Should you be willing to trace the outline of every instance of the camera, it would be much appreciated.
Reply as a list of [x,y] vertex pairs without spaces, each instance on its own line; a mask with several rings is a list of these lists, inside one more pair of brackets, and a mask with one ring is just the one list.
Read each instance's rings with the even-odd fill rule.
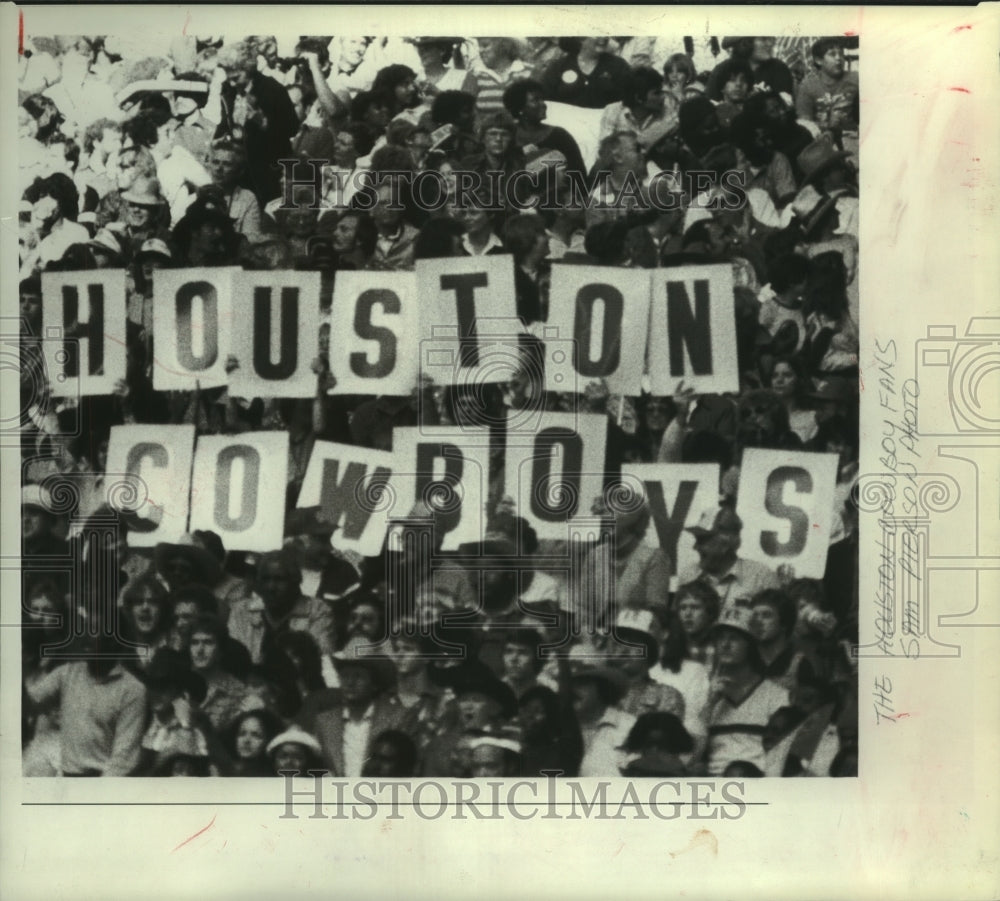
[[951,435],[971,432],[1000,433],[1000,317],[974,317],[969,320],[964,336],[957,336],[955,326],[928,326],[927,338],[916,342],[916,369],[919,392],[917,403],[917,428],[921,435]]

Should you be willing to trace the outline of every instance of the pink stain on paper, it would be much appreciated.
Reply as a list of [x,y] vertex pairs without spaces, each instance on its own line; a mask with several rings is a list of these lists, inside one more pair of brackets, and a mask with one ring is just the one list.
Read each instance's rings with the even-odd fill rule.
[[176,846],[171,853],[175,852],[186,845],[193,840],[204,833],[214,825],[216,817],[214,815],[210,822],[204,827],[196,832]]

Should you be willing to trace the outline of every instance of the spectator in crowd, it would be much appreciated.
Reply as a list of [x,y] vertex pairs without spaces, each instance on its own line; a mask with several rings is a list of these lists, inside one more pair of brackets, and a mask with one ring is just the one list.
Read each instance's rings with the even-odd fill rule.
[[769,378],[771,390],[781,399],[788,413],[789,426],[804,444],[815,438],[818,427],[814,411],[804,406],[804,397],[810,386],[804,384],[805,377],[803,368],[798,358],[786,356],[777,358],[772,366]]
[[[60,753],[60,769],[63,776],[128,776],[138,767],[147,708],[146,688],[113,657],[94,656],[86,660],[73,661],[35,673],[24,684],[30,702],[43,708],[54,703],[59,709]],[[108,639],[97,638],[91,644],[90,652],[110,651]],[[52,659],[43,657],[43,665]]]
[[[626,678],[628,686],[626,693],[619,703],[622,709],[634,716],[653,711],[669,712],[683,718],[685,711],[685,699],[677,689],[651,678],[650,670],[658,664],[660,656],[660,644],[657,636],[663,629],[648,610],[644,618],[620,618],[615,633],[620,649],[625,654],[613,661]],[[635,622],[642,627],[622,626],[623,619],[627,622]]]
[[764,589],[777,587],[777,577],[773,571],[758,562],[739,557],[740,535],[743,525],[741,520],[730,506],[724,505],[715,510],[705,510],[696,525],[685,529],[695,537],[695,548],[699,557],[698,568],[680,574],[679,579],[682,584],[699,580],[706,582],[717,591],[723,611],[732,606],[747,606],[751,598]]
[[220,735],[239,711],[246,697],[246,688],[241,682],[223,668],[223,656],[228,635],[225,625],[216,617],[202,616],[192,625],[189,651],[192,671],[201,676],[206,685],[206,694],[200,705],[201,710],[207,715],[214,728]]
[[271,761],[272,775],[312,776],[325,773],[322,760],[322,749],[316,737],[293,725],[270,740],[267,745],[266,752]]
[[722,775],[730,764],[736,761],[745,761],[763,770],[766,760],[762,737],[765,725],[778,709],[788,704],[788,692],[777,683],[763,676],[763,667],[752,626],[751,610],[736,607],[724,610],[718,622],[713,626],[716,670],[712,682],[708,716],[709,738],[707,761],[709,775]]
[[300,588],[302,579],[301,570],[291,554],[282,549],[264,554],[258,563],[254,591],[250,598],[233,604],[228,622],[230,634],[249,650],[254,664],[262,661],[279,635],[294,630],[309,632],[323,651],[332,650],[333,616],[327,605],[320,600],[303,595]]
[[695,745],[680,719],[672,713],[651,711],[640,714],[630,731],[622,749],[630,756],[625,766],[621,769],[622,775],[630,777],[683,777],[691,774],[683,758],[694,750]]
[[796,102],[796,108],[799,118],[812,122],[839,144],[843,131],[857,130],[859,115],[859,91],[857,75],[846,70],[842,40],[837,38],[822,38],[813,44],[811,49],[812,71],[808,72],[799,87]]
[[790,689],[801,656],[796,654],[792,641],[797,615],[795,604],[783,591],[776,589],[765,589],[751,600],[752,620],[758,648],[764,668],[762,674]]
[[126,638],[141,645],[136,662],[140,668],[146,668],[158,649],[167,645],[170,606],[168,600],[168,593],[162,582],[150,573],[128,584],[123,593],[123,621]]
[[627,679],[617,670],[603,665],[579,668],[572,676],[573,709],[579,723],[583,739],[583,756],[579,771],[580,777],[589,777],[604,773],[619,771],[624,762],[622,747],[637,718],[622,709],[619,704],[627,689]]
[[478,77],[468,70],[451,65],[458,39],[451,38],[417,37],[414,41],[422,69],[422,76],[419,80],[419,88],[425,104],[429,104],[443,91],[454,90],[474,95],[478,90]]
[[431,136],[431,151],[450,159],[461,159],[482,151],[482,145],[475,135],[476,125],[476,99],[474,95],[456,90],[443,91],[434,99],[430,113],[431,121],[435,128]]
[[399,730],[388,730],[377,735],[372,744],[371,752],[365,762],[361,775],[369,778],[373,777],[383,779],[407,779],[416,775],[418,756],[417,748],[409,734]]
[[668,58],[663,66],[664,84],[665,92],[672,96],[678,110],[681,103],[688,99],[690,87],[696,80],[697,75],[692,58],[685,53],[675,53]]
[[35,182],[26,192],[32,204],[31,222],[36,238],[33,252],[22,262],[21,277],[26,278],[35,270],[57,261],[75,244],[85,243],[91,238],[86,228],[78,223],[78,190],[72,179],[64,173],[54,173],[46,178]]
[[741,111],[753,84],[753,73],[748,63],[735,57],[720,64],[714,72],[719,84],[716,111],[721,126],[726,129]]
[[605,37],[560,38],[559,45],[566,55],[552,62],[540,79],[544,89],[545,99],[592,109],[602,109],[625,98],[625,80],[631,71],[628,64],[608,51],[609,39]]
[[225,746],[231,762],[231,775],[241,777],[260,777],[273,775],[273,769],[267,755],[267,747],[271,740],[282,731],[282,723],[276,716],[266,709],[251,709],[238,714],[230,723],[226,733]]
[[517,80],[528,77],[530,67],[519,58],[522,51],[521,44],[513,38],[477,38],[479,53],[478,65],[472,70],[476,81],[476,105],[479,115],[484,118],[503,109],[502,98],[505,90]]
[[631,71],[626,81],[626,91],[625,98],[604,108],[601,120],[599,135],[602,139],[616,132],[629,132],[636,135],[640,145],[644,150],[651,147],[677,127],[678,122],[677,113],[680,104],[673,95],[665,92],[662,76],[651,68],[639,68]]
[[312,723],[304,723],[318,736],[322,757],[331,774],[350,777],[359,777],[369,757],[374,739],[386,731],[399,728],[406,712],[395,697],[396,668],[388,656],[368,654],[365,650],[367,641],[355,639],[333,656],[341,685],[341,699],[339,703],[317,713]]
[[246,172],[243,186],[252,189],[262,206],[280,193],[280,171],[277,161],[291,156],[291,139],[298,130],[298,121],[287,93],[278,82],[258,72],[255,50],[247,41],[224,45],[219,54],[218,65],[226,77],[222,90],[222,133],[243,144],[246,151]]
[[374,252],[367,264],[367,268],[375,270],[396,271],[413,269],[414,247],[418,231],[414,226],[404,220],[402,207],[390,181],[386,180],[376,188],[377,197],[371,214],[377,233]]
[[539,82],[526,79],[514,81],[503,93],[503,107],[518,121],[514,140],[524,153],[527,165],[536,160],[557,165],[563,161],[566,171],[584,173],[585,167],[577,142],[565,128],[544,123],[547,115],[544,88]]
[[546,770],[556,770],[567,776],[577,775],[582,755],[582,740],[576,718],[566,701],[550,688],[539,684],[525,692],[520,698],[518,718],[522,728],[522,775],[531,778],[540,778]]
[[209,151],[207,165],[211,178],[213,187],[218,190],[219,197],[233,223],[234,229],[250,243],[257,243],[263,239],[260,205],[256,196],[250,191],[238,185],[244,170],[246,161],[242,145],[234,142],[222,140],[214,143]]

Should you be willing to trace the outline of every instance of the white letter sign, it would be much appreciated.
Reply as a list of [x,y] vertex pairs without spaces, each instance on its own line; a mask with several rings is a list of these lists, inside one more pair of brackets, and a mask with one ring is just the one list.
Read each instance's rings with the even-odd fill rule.
[[509,380],[518,368],[517,335],[525,331],[517,316],[513,258],[505,255],[420,260],[416,264],[417,284],[421,307],[421,326],[420,371],[441,385],[474,385]]
[[[150,532],[129,531],[128,544],[132,547],[151,547],[160,542],[175,542],[187,531],[191,471],[196,428],[192,425],[124,425],[111,427],[106,468],[110,480],[113,474],[126,474],[126,481],[132,483],[126,491],[115,491],[109,487],[109,498],[120,501],[113,505],[121,512],[129,511],[158,525]],[[136,499],[144,499],[141,504],[126,503],[125,493],[133,494]]]
[[[231,351],[233,287],[235,276],[242,271],[234,267],[185,269],[159,269],[154,274],[153,324],[155,339],[154,390],[194,390],[198,385],[203,389],[227,385],[226,360]],[[246,304],[245,316],[250,316],[250,304]]]
[[201,436],[197,442],[191,492],[191,530],[202,529],[217,532],[227,549],[260,552],[278,549],[282,545],[287,484],[288,450],[289,435],[284,430],[226,435]]
[[331,318],[338,326],[331,332],[329,350],[330,369],[338,381],[330,394],[366,394],[407,395],[417,383],[419,344],[414,338],[418,333],[418,319],[416,276],[409,272],[391,272],[345,271],[336,273]]
[[743,522],[740,556],[768,564],[774,568],[786,563],[793,566],[796,577],[823,578],[830,536],[838,460],[838,455],[748,448],[744,451],[741,465],[737,512]]
[[88,270],[84,271],[42,273],[43,338],[42,345],[51,391],[55,397],[112,394],[116,382],[126,377],[126,320],[125,275],[124,270]]
[[672,395],[681,380],[699,394],[735,392],[739,386],[736,341],[735,306],[731,265],[727,263],[718,264],[682,266],[653,271],[648,357],[652,394]]
[[310,366],[317,355],[320,315],[320,273],[294,270],[269,271],[241,271],[235,278],[232,354],[239,360],[239,367],[230,374],[229,385],[232,394],[243,397],[273,397],[306,398],[315,396],[317,377]]

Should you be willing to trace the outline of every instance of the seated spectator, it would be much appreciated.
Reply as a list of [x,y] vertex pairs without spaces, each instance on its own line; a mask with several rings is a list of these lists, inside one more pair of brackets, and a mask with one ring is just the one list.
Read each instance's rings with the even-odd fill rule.
[[523,151],[530,172],[533,163],[555,166],[563,165],[567,171],[584,174],[585,166],[577,142],[567,130],[562,127],[544,124],[547,112],[542,84],[535,81],[519,80],[508,86],[503,95],[503,106],[516,120],[515,144]]
[[758,562],[739,557],[738,552],[742,522],[730,506],[724,504],[715,511],[706,510],[695,525],[685,529],[695,536],[695,549],[699,557],[698,567],[679,574],[680,584],[696,581],[705,581],[718,593],[722,612],[734,606],[748,607],[750,599],[764,589],[777,587],[777,578],[772,570]]
[[267,742],[266,752],[271,762],[272,774],[282,776],[289,775],[303,777],[326,773],[322,760],[322,748],[314,736],[293,725]]
[[404,221],[402,208],[389,181],[385,181],[376,188],[377,199],[372,209],[371,216],[377,232],[374,252],[366,265],[367,269],[395,271],[409,270],[413,269],[414,253],[414,246],[418,231],[415,227]]
[[771,389],[783,402],[788,413],[789,427],[805,445],[815,437],[818,427],[814,411],[805,407],[805,397],[810,387],[806,380],[804,369],[797,357],[778,357],[774,362],[768,379]]
[[431,134],[431,146],[430,151],[451,159],[464,159],[483,150],[482,144],[475,135],[476,123],[476,97],[461,91],[446,90],[440,93],[433,101],[430,114],[434,130]]
[[221,734],[240,710],[245,701],[247,693],[245,685],[224,669],[223,660],[224,651],[228,637],[228,632],[223,622],[214,617],[202,616],[192,625],[189,649],[191,670],[206,682],[206,694],[199,706],[208,718],[216,732]]
[[606,106],[601,119],[599,135],[601,139],[617,132],[629,132],[637,137],[640,147],[647,150],[676,128],[678,123],[677,113],[680,104],[673,95],[664,92],[662,76],[651,68],[640,68],[632,70],[626,81],[624,100]]
[[232,720],[226,732],[225,747],[231,762],[231,770],[226,774],[238,777],[261,777],[274,775],[274,771],[267,754],[267,747],[273,738],[282,732],[283,727],[279,719],[266,709],[252,709],[241,713]]
[[796,98],[796,108],[799,118],[813,122],[838,145],[843,131],[857,131],[859,116],[859,91],[857,74],[846,71],[842,38],[820,38],[813,44],[810,52],[812,68],[806,75],[799,86]]
[[709,775],[722,775],[733,761],[747,761],[763,771],[765,758],[762,735],[767,722],[778,709],[788,704],[788,691],[763,675],[763,666],[753,633],[751,611],[743,607],[725,610],[713,628],[716,672],[713,676],[708,717],[709,737],[707,765]]
[[263,240],[260,205],[254,193],[238,185],[245,169],[246,159],[241,145],[231,141],[218,141],[213,144],[208,155],[207,166],[211,174],[212,184],[218,191],[221,201],[233,223],[234,229],[250,243],[256,243]]
[[502,99],[505,90],[516,81],[527,77],[530,73],[529,66],[519,58],[522,50],[521,43],[511,38],[477,38],[479,58],[472,71],[476,81],[476,108],[480,117],[485,118],[504,109]]
[[418,752],[413,740],[406,732],[398,730],[388,730],[377,735],[372,743],[371,751],[362,769],[361,775],[368,778],[391,779],[408,779],[416,775]]
[[539,79],[543,86],[547,100],[593,109],[602,109],[613,103],[623,100],[625,96],[625,81],[631,70],[626,62],[608,52],[609,38],[586,38],[561,38],[558,43],[566,55],[553,61]]
[[258,565],[253,596],[232,604],[228,623],[230,634],[250,652],[252,662],[261,663],[280,635],[288,631],[307,631],[312,635],[323,653],[332,650],[332,613],[322,600],[307,597],[301,593],[301,570],[290,554],[281,550],[263,554]]
[[589,666],[577,670],[572,677],[573,709],[579,723],[583,741],[583,756],[579,771],[581,778],[612,772],[619,772],[624,764],[624,755],[621,749],[637,719],[618,706],[627,689],[626,678],[617,670],[604,666]]
[[735,57],[720,64],[714,72],[719,86],[716,110],[722,128],[728,128],[736,117],[740,113],[753,85],[753,75],[748,63]]
[[757,647],[764,665],[763,675],[790,689],[801,657],[795,653],[792,640],[797,614],[794,602],[782,590],[766,589],[754,597],[751,602],[754,632],[757,640]]
[[679,718],[670,712],[645,712],[640,715],[632,727],[622,749],[631,757],[620,771],[624,777],[682,777],[691,775],[683,758],[695,749],[694,742]]
[[695,82],[697,74],[691,57],[685,53],[674,53],[666,61],[663,67],[664,83],[665,91],[672,96],[677,108],[686,100],[689,99],[689,86]]

